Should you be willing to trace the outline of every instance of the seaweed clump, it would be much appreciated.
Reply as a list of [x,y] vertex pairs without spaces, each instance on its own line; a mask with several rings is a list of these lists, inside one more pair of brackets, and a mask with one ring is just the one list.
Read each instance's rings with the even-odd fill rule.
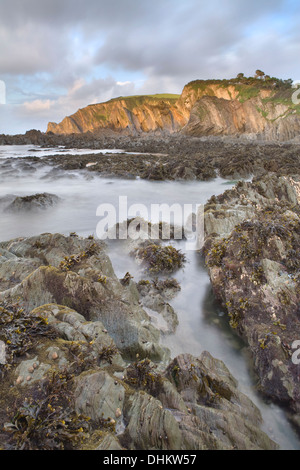
[[148,268],[151,273],[170,273],[182,268],[186,260],[185,255],[179,250],[170,245],[168,246],[162,246],[155,244],[151,244],[144,247],[140,248],[137,253],[139,258],[143,260],[146,264]]
[[125,382],[129,384],[133,388],[146,391],[153,396],[157,396],[161,385],[163,380],[162,376],[155,370],[158,367],[154,364],[147,358],[143,360],[139,361],[139,358],[137,356],[137,361],[131,364],[127,369],[126,373]]
[[[61,262],[59,266],[61,270],[65,272],[69,271],[83,260],[83,259],[91,257],[96,254],[98,248],[96,243],[92,243],[86,250],[80,253],[75,255],[67,256]],[[70,236],[76,236],[71,234]]]

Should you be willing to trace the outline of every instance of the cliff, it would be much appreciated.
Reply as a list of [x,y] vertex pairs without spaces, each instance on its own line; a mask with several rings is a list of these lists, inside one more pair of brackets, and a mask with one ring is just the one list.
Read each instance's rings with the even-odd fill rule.
[[66,134],[92,132],[103,129],[111,129],[115,131],[126,131],[133,134],[157,131],[164,131],[170,133],[179,132],[187,135],[196,136],[214,135],[243,136],[249,138],[260,138],[268,140],[289,140],[300,136],[300,105],[293,105],[291,84],[277,79],[264,80],[251,78],[253,79],[211,80],[198,80],[191,82],[185,86],[181,95],[155,95],[124,97],[113,99],[107,102],[88,106],[67,117],[59,124],[49,122],[47,131],[56,134]]

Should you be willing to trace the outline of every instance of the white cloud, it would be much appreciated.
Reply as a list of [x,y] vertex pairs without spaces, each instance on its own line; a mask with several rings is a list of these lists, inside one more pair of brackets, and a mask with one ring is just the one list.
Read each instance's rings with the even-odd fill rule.
[[35,113],[39,113],[41,112],[50,110],[51,106],[54,102],[48,99],[44,100],[36,100],[29,102],[25,102],[23,105],[23,106],[27,112],[31,113],[31,112]]
[[116,84],[116,85],[120,86],[124,86],[129,85],[133,82],[129,81],[127,81],[121,82],[121,81],[117,81]]

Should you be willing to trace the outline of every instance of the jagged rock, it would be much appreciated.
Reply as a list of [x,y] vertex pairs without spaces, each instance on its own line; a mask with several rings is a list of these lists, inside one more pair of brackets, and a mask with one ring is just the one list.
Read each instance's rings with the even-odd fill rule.
[[161,315],[165,322],[166,326],[161,325],[160,330],[166,334],[171,334],[175,332],[178,325],[178,318],[176,313],[172,306],[167,301],[174,297],[180,288],[176,281],[172,285],[172,282],[146,281],[142,281],[137,286],[141,297],[142,303],[144,307],[151,316],[149,309]]
[[17,385],[22,386],[30,385],[35,382],[41,382],[46,376],[47,372],[51,369],[51,365],[47,363],[41,363],[39,360],[37,356],[25,361],[22,361],[15,371],[16,383]]
[[273,204],[277,202],[282,201],[292,205],[295,205],[299,199],[300,189],[299,183],[290,177],[278,177],[273,174],[260,178],[254,178],[253,183],[247,182],[239,182],[233,190],[229,190],[217,197],[213,196],[208,202],[205,207],[205,235],[207,239],[210,236],[228,237],[234,228],[243,221],[254,217],[257,211],[269,204]]
[[[181,355],[172,361],[162,376],[150,373],[152,378],[146,391],[138,391],[134,394],[127,394],[124,404],[124,419],[126,426],[123,434],[119,436],[120,442],[126,447],[144,449],[152,448],[165,450],[172,449],[200,450],[211,449],[273,449],[277,447],[259,428],[261,421],[260,412],[250,400],[238,390],[236,381],[222,362],[213,358],[209,353],[205,352],[199,359],[188,355]],[[130,374],[125,379],[127,383],[134,377]]]
[[[12,240],[1,244],[0,266],[6,263],[8,288],[0,293],[0,302],[7,306],[13,304],[18,310],[21,306],[31,318],[42,319],[43,330],[33,329],[34,341],[27,346],[23,344],[10,366],[0,363],[0,372],[5,374],[5,386],[1,389],[0,402],[5,404],[1,416],[6,421],[14,418],[5,415],[19,403],[30,403],[25,398],[36,400],[31,406],[37,406],[46,382],[54,376],[62,380],[60,393],[71,387],[70,394],[75,400],[68,403],[69,410],[90,417],[93,432],[77,446],[88,449],[186,450],[207,449],[275,449],[275,444],[260,430],[261,416],[255,405],[238,390],[236,382],[222,362],[214,359],[206,352],[199,359],[188,355],[179,356],[166,367],[169,353],[159,345],[159,332],[151,325],[149,317],[139,304],[138,288],[132,280],[122,285],[115,275],[102,243],[77,237],[45,234],[39,237]],[[179,288],[172,282],[173,288],[162,288],[162,281],[155,281],[145,294],[158,292],[165,303]],[[14,271],[18,257],[20,265],[19,270],[20,282],[10,281],[9,275]],[[13,431],[14,427],[9,423],[0,429],[1,441],[5,430]],[[150,357],[160,364],[145,360],[146,368],[143,369],[143,357]],[[26,341],[26,330],[22,326],[20,341]],[[126,365],[123,358],[129,360],[133,357],[139,362]],[[7,346],[10,358],[15,344]],[[16,327],[21,323],[16,316]],[[8,320],[10,315],[2,309]],[[144,369],[145,377],[140,376]]]
[[138,392],[129,399],[124,413],[127,424],[125,432],[124,441],[129,441],[129,445],[142,450],[151,449],[159,449],[164,450],[177,449],[181,449],[181,435],[178,423],[170,411],[163,408],[161,402],[144,392]]
[[270,449],[274,448],[274,444],[259,428],[261,421],[260,412],[248,398],[238,390],[237,383],[222,361],[213,358],[208,352],[203,352],[199,359],[187,354],[179,356],[172,361],[166,371],[166,376],[176,387],[183,399],[191,414],[187,415],[177,414],[182,432],[183,439],[195,445],[195,449],[229,449],[233,448],[242,449],[250,449],[261,448]]
[[[70,342],[76,342],[89,344],[91,350],[84,353],[92,359],[98,359],[99,355],[103,354],[104,350],[108,350],[113,353],[109,359],[108,363],[123,367],[125,364],[111,336],[109,335],[102,322],[98,321],[87,322],[85,318],[75,311],[65,306],[53,304],[39,306],[31,313],[34,315],[39,315],[47,319],[48,323],[58,334],[62,338]],[[106,360],[104,355],[101,364],[103,368]]]

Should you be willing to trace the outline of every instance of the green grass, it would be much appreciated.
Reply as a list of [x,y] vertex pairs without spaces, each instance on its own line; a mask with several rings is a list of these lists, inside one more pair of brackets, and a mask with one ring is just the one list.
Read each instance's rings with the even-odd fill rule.
[[153,100],[168,100],[168,101],[172,100],[177,101],[180,97],[182,95],[177,94],[173,94],[163,93],[163,94],[143,95],[122,96],[115,98],[109,101],[116,101],[123,100],[130,101],[143,102],[148,99]]
[[259,107],[256,107],[257,111],[262,114],[262,116],[266,119],[268,118],[268,114],[267,111],[264,110]]

